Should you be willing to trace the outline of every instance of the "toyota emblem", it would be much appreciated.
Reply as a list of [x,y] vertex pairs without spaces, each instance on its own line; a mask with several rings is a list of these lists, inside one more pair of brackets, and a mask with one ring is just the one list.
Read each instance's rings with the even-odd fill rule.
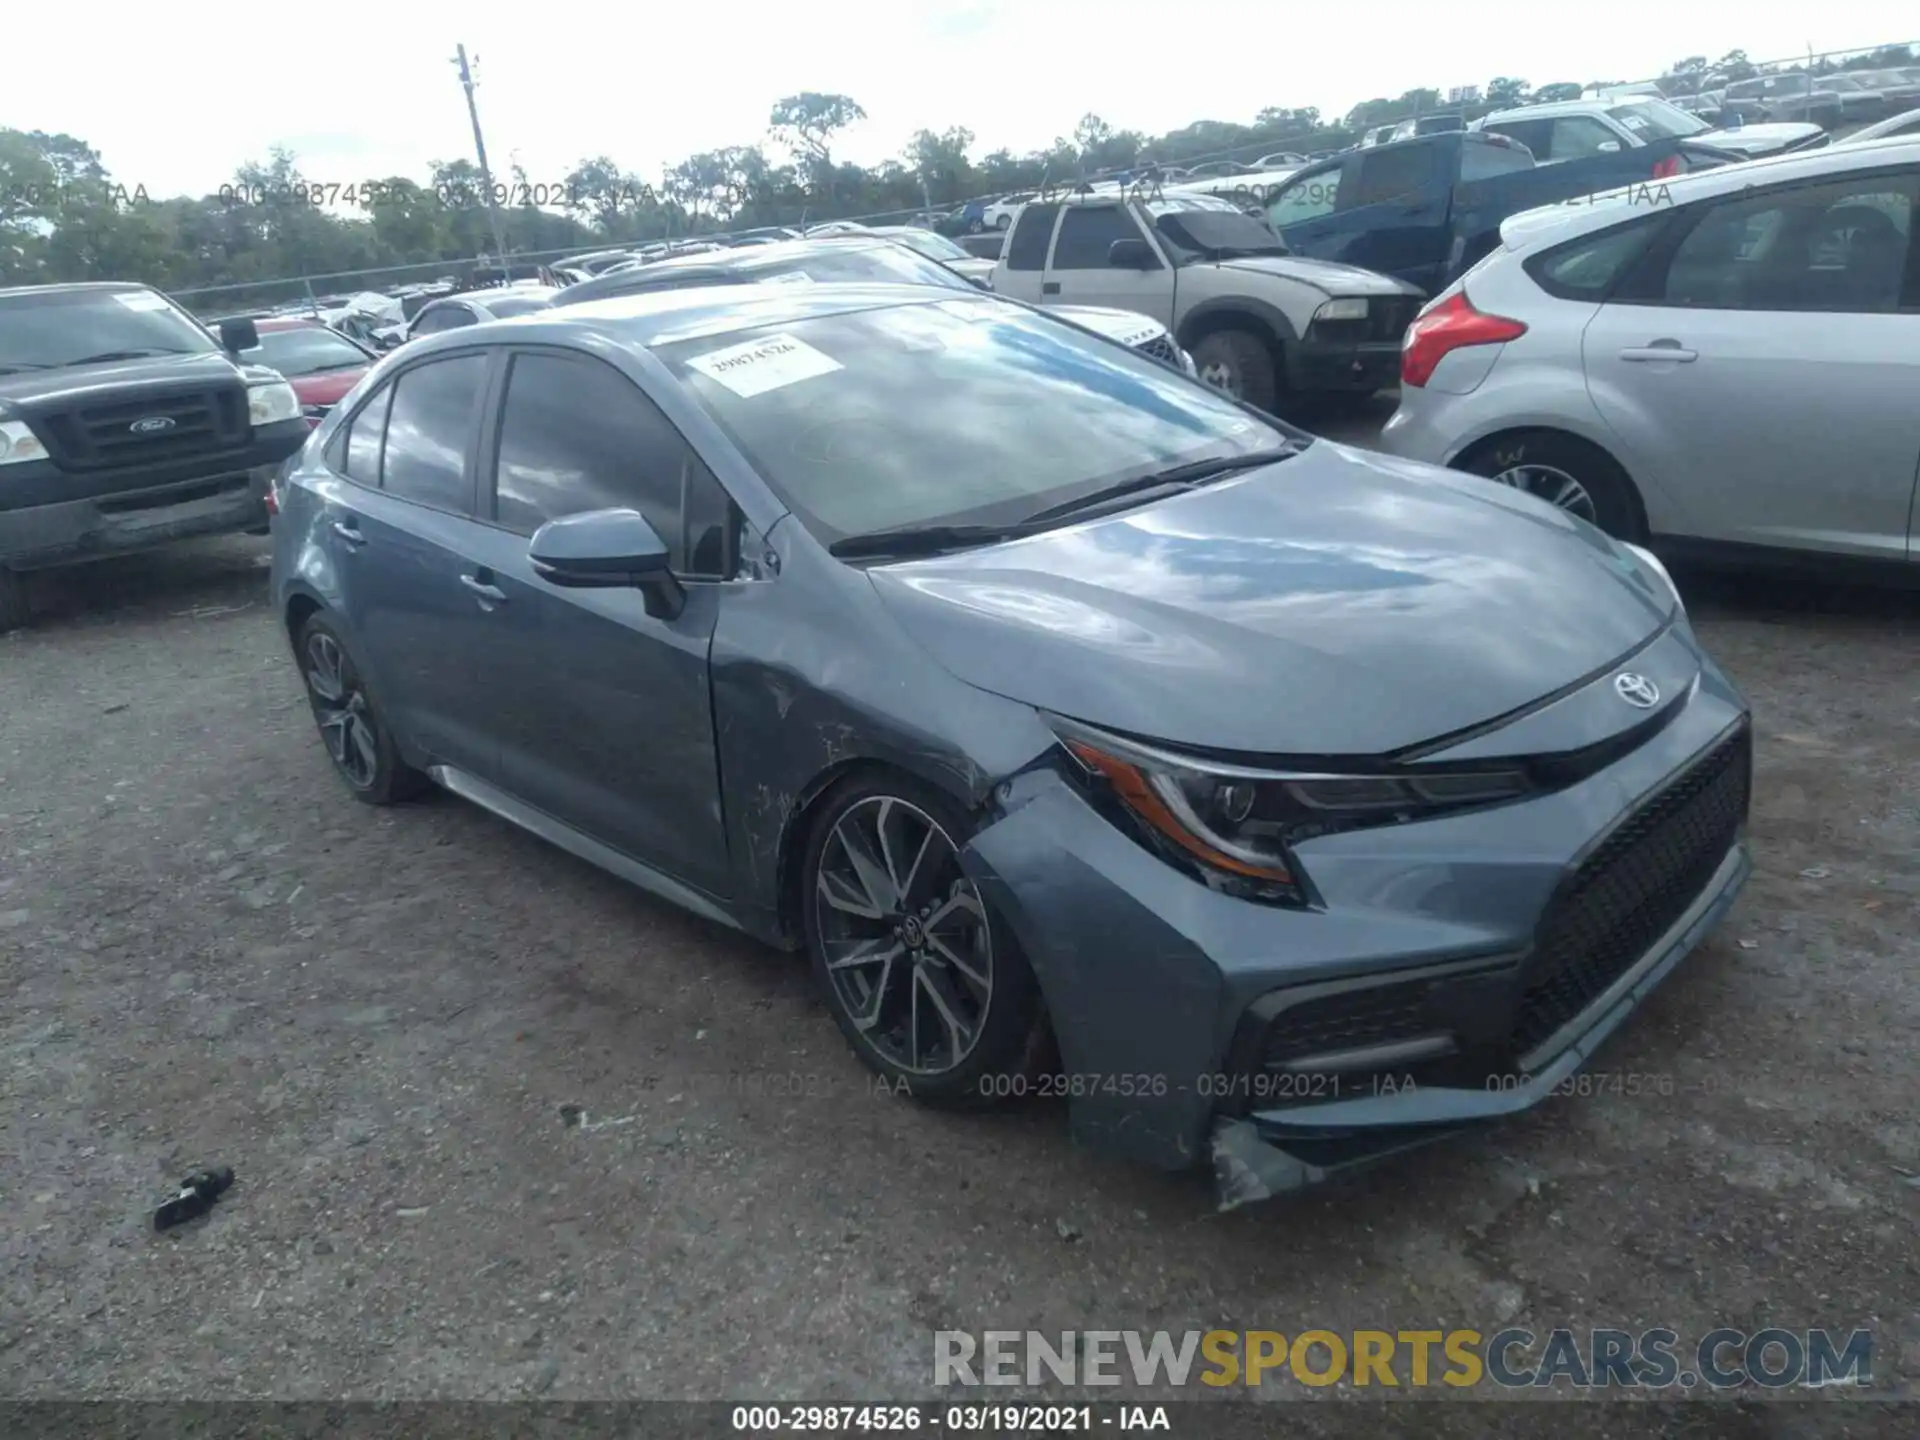
[[131,423],[128,429],[133,433],[142,435],[160,433],[174,428],[175,422],[173,418],[162,415],[143,418]]
[[1616,693],[1624,700],[1637,708],[1650,709],[1659,702],[1660,692],[1656,684],[1645,676],[1630,671],[1617,676],[1613,682]]

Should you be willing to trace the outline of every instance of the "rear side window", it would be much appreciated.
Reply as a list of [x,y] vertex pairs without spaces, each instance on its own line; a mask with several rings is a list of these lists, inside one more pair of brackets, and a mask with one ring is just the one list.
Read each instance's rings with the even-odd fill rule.
[[1602,303],[1647,248],[1667,217],[1652,215],[1552,248],[1524,263],[1526,271],[1543,290],[1556,298]]
[[1535,163],[1528,151],[1518,146],[1469,141],[1462,144],[1461,181],[1470,182],[1533,168]]
[[394,388],[390,384],[381,388],[354,416],[345,430],[344,448],[337,468],[350,479],[370,488],[378,488],[385,431]]
[[1029,203],[1019,211],[1004,253],[1005,262],[1011,270],[1039,271],[1044,269],[1053,226],[1060,207],[1056,204],[1037,204]]
[[400,498],[455,514],[468,513],[472,502],[466,467],[476,409],[486,384],[489,361],[485,354],[468,354],[422,364],[395,378],[382,465],[382,488]]
[[1357,181],[1351,199],[1342,196],[1338,208],[1345,209],[1393,201],[1417,193],[1435,177],[1438,146],[1429,144],[1407,144],[1391,146],[1363,156],[1360,161]]

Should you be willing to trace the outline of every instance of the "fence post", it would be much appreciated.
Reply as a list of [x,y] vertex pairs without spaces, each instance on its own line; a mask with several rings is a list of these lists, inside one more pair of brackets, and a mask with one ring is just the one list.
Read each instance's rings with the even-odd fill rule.
[[301,279],[302,286],[309,306],[310,312],[316,319],[319,315],[317,301],[313,291],[310,279],[303,275]]

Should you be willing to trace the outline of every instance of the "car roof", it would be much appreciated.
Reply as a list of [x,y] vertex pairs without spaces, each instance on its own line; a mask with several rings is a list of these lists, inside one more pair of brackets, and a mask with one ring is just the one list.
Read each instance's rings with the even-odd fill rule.
[[1598,97],[1543,103],[1493,112],[1478,121],[1481,126],[1504,120],[1550,118],[1562,115],[1587,114],[1607,110],[1631,103],[1665,99],[1661,95],[1629,95]]
[[23,294],[98,292],[102,293],[148,291],[154,288],[138,282],[104,281],[62,282],[46,284],[0,287],[0,297]]
[[523,343],[556,342],[591,336],[621,348],[648,347],[694,338],[719,337],[764,326],[902,305],[1005,302],[988,293],[914,285],[844,284],[810,286],[742,285],[654,290],[606,297],[423,337],[406,347],[410,354],[430,349],[455,348],[482,335],[509,335]]
[[322,320],[308,316],[275,316],[258,318],[255,322],[257,330],[262,333],[277,332],[303,328],[330,329]]
[[1648,212],[1648,191],[1656,193],[1658,205],[1679,205],[1796,179],[1835,176],[1920,161],[1920,136],[1905,135],[1884,138],[1852,145],[1839,145],[1717,166],[1665,179],[1639,181],[1582,198],[1574,203],[1560,202],[1517,214],[1503,223],[1499,234],[1508,250],[1528,250],[1603,228]]

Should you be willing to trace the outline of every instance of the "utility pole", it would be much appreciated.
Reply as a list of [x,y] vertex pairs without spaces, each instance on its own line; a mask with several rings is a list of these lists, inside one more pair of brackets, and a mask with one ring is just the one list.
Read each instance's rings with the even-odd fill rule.
[[489,166],[474,94],[476,83],[473,78],[464,44],[459,44],[452,63],[458,68],[470,118],[483,189],[499,265],[506,267],[507,250],[498,206],[495,199],[493,180]]

